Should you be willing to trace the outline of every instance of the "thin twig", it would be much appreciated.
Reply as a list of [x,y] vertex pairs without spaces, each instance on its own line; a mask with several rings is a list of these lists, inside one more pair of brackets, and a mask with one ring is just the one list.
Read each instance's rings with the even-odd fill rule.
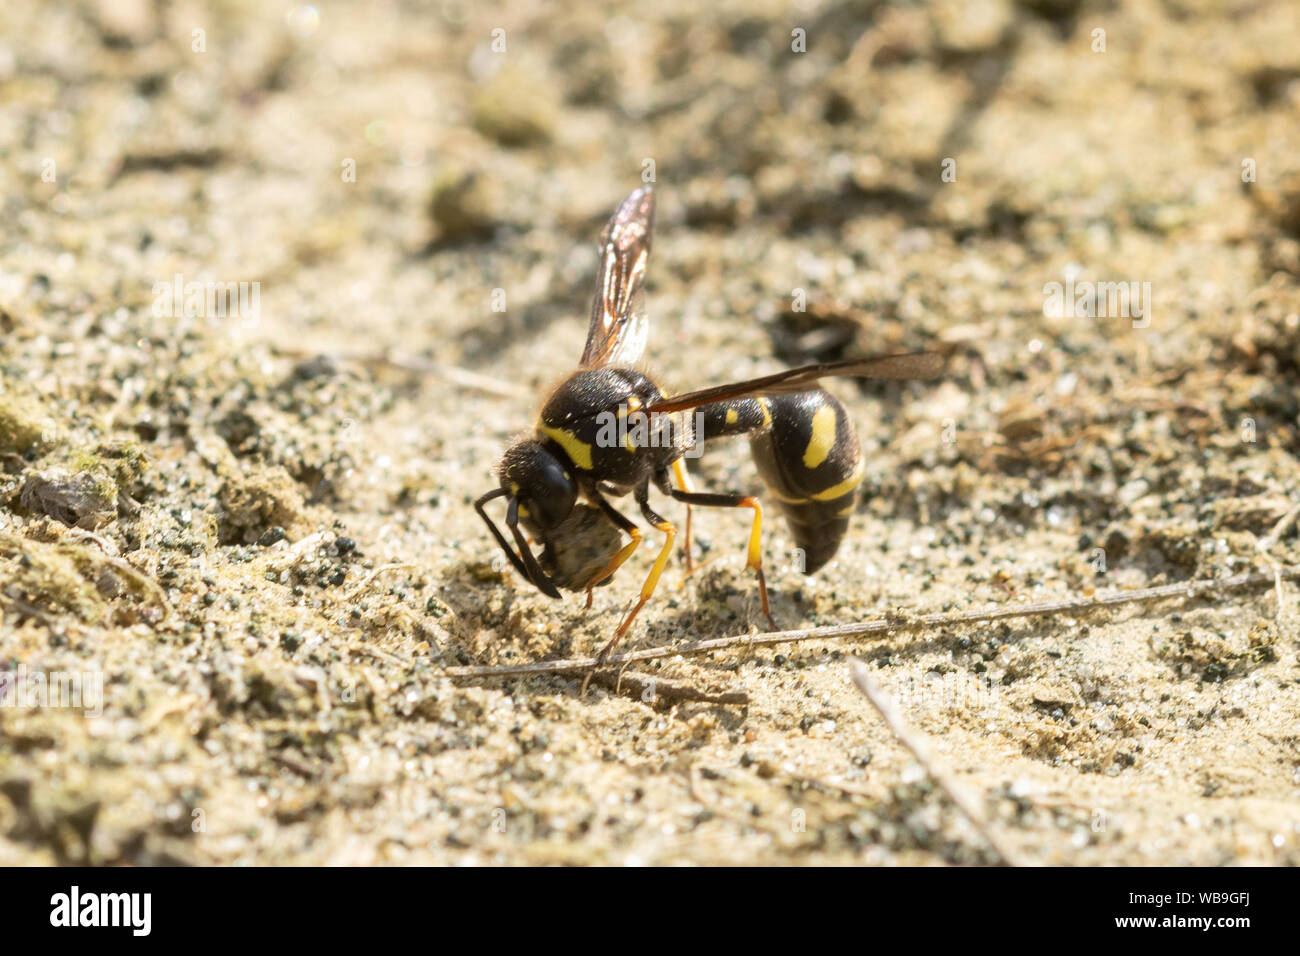
[[512,399],[531,398],[532,394],[520,386],[463,368],[390,351],[383,358],[383,363],[403,370],[436,376],[462,387],[474,389],[498,396]]
[[274,752],[269,755],[271,760],[307,779],[317,779],[320,775],[319,771],[289,754],[281,752]]
[[382,352],[354,353],[339,351],[327,352],[276,345],[272,348],[277,354],[288,357],[305,358],[321,355],[338,362],[351,362],[368,366],[386,366],[409,372],[438,377],[459,386],[506,398],[517,399],[530,397],[530,393],[523,387],[463,368],[391,350]]
[[173,609],[161,584],[151,576],[130,564],[121,557],[116,545],[104,537],[81,529],[73,528],[70,533],[75,540],[93,542],[99,547],[106,562],[140,584],[146,591],[150,592],[161,610],[163,623],[172,617]]
[[366,589],[380,574],[391,570],[411,568],[416,566],[412,563],[402,562],[383,565],[372,570],[353,588],[343,595],[342,600],[346,601],[350,600]]
[[80,528],[74,527],[69,529],[69,535],[76,540],[86,540],[94,542],[107,555],[115,557],[120,556],[120,549],[110,540],[102,536]]
[[653,706],[661,701],[672,702],[682,701],[737,705],[748,705],[750,701],[748,694],[743,691],[708,692],[683,682],[654,675],[628,671],[601,670],[591,674],[593,682],[611,689],[620,694],[636,697]]
[[[680,656],[694,656],[739,646],[757,646],[867,636],[880,637],[903,631],[950,628],[968,624],[1033,616],[1088,611],[1105,607],[1170,599],[1193,599],[1206,594],[1217,594],[1275,584],[1273,573],[1244,572],[1224,579],[1205,579],[1085,598],[998,607],[986,610],[928,614],[916,617],[896,616],[880,620],[824,627],[732,636],[673,646],[664,646],[612,655],[603,663],[610,666]],[[585,670],[596,666],[596,658],[589,657],[512,665],[455,667],[446,669],[446,675],[455,678],[473,678],[562,673]],[[1300,578],[1300,565],[1278,569],[1280,577],[1289,580]]]
[[[55,621],[39,608],[14,598],[9,597],[0,591],[0,607],[9,607],[52,628],[58,623],[64,623]],[[0,615],[0,620],[4,616]]]
[[1274,527],[1266,537],[1258,542],[1257,549],[1262,553],[1268,553],[1286,533],[1300,515],[1300,503],[1290,510],[1276,523]]
[[1276,619],[1283,624],[1289,616],[1285,592],[1282,585],[1283,577],[1283,569],[1272,557],[1270,553],[1280,540],[1300,516],[1300,505],[1296,505],[1281,518],[1266,537],[1257,542],[1257,549],[1269,563],[1274,573],[1275,589],[1277,606]]
[[853,682],[879,713],[894,736],[923,768],[931,779],[950,799],[1006,864],[1013,866],[1025,865],[1024,861],[996,834],[979,806],[954,779],[932,754],[926,738],[907,724],[892,700],[883,690],[862,661],[855,659],[850,662]]

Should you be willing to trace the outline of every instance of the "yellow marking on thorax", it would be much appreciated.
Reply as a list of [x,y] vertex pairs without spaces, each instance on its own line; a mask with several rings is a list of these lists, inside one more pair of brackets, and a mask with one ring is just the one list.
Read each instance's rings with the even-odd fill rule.
[[764,397],[759,397],[757,401],[763,414],[763,428],[768,428],[771,424],[771,418],[769,400]]
[[814,500],[823,501],[830,501],[849,493],[861,482],[864,470],[864,462],[860,460],[851,475],[843,481],[827,489],[812,496]]
[[837,435],[837,425],[835,409],[824,405],[816,411],[812,419],[811,436],[803,457],[803,465],[809,469],[814,469],[825,461],[836,441]]
[[567,430],[553,427],[542,424],[538,427],[542,433],[556,442],[580,470],[589,471],[593,469],[592,454],[592,445],[582,441],[574,434]]
[[733,425],[737,423],[739,417],[738,412],[735,408],[728,408],[725,415],[725,421],[727,425]]

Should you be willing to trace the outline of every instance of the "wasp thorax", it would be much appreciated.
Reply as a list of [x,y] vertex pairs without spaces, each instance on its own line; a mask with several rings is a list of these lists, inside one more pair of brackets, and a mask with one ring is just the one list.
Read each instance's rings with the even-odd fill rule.
[[577,499],[578,487],[567,467],[554,449],[543,443],[531,440],[523,440],[510,447],[504,455],[499,468],[500,485],[518,502],[518,512],[521,523],[539,529],[552,529],[562,523],[571,512]]

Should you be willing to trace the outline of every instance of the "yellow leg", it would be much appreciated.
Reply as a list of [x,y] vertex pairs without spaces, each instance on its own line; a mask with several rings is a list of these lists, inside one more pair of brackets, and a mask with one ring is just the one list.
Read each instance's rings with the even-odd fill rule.
[[[686,506],[686,517],[683,546],[685,555],[685,568],[687,575],[692,574],[694,567],[692,548],[692,508],[689,502]],[[684,463],[684,459],[678,458],[673,464],[673,472],[679,488],[683,491],[690,493],[694,491],[694,487]]]
[[597,667],[601,664],[630,628],[638,613],[643,608],[655,591],[659,579],[670,556],[676,537],[676,528],[669,521],[654,526],[666,535],[664,544],[655,562],[644,583],[637,603],[626,616],[610,642],[599,654],[596,661]]
[[630,528],[628,532],[632,540],[615,554],[606,567],[590,579],[586,586],[586,608],[591,608],[593,599],[593,589],[603,581],[612,576],[618,569],[637,549],[643,539],[641,532],[636,528]]
[[767,589],[761,559],[762,508],[757,498],[747,497],[740,501],[739,506],[752,508],[754,513],[747,553],[747,566],[755,572],[758,579],[762,612],[774,630],[778,627],[770,612]]

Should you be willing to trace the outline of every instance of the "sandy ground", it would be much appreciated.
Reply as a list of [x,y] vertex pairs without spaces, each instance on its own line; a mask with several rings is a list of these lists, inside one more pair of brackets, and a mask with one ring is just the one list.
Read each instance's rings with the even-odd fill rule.
[[[786,528],[769,519],[764,547],[777,623],[790,628],[1102,593],[1300,563],[1294,526],[1263,542],[1296,503],[1300,386],[1300,8],[1286,0],[723,4],[333,3],[6,0],[0,18],[0,690],[82,679],[85,699],[8,700],[0,709],[0,863],[550,863],[925,864],[994,862],[994,854],[910,758],[851,684],[848,660],[860,656],[1018,855],[1057,865],[1300,863],[1300,674],[1296,585],[1103,613],[668,658],[641,672],[747,698],[747,706],[669,701],[562,677],[451,680],[445,668],[590,655],[607,640],[650,564],[640,553],[584,612],[580,595],[549,602],[503,567],[470,502],[492,486],[495,459],[581,352],[600,227],[618,201],[653,173],[660,205],[649,275],[650,369],[682,390],[819,359],[929,347],[949,352],[941,382],[832,385],[854,416],[867,456],[864,498],[837,561],[812,578],[797,573]],[[743,558],[744,516],[696,512],[703,566],[688,578],[675,560],[627,646],[645,648],[766,629]],[[1046,285],[1139,282],[1144,314],[1054,310]],[[692,465],[699,485],[760,491],[744,444],[730,442]],[[234,314],[167,295],[176,283],[257,283]]]

